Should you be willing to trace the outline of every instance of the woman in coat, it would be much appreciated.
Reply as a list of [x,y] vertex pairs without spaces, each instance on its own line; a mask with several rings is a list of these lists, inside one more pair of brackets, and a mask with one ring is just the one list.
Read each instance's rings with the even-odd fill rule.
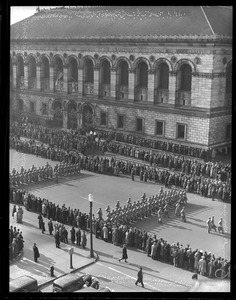
[[82,247],[85,248],[86,247],[87,239],[85,232],[86,231],[83,231],[82,238]]
[[22,207],[19,206],[18,208],[17,215],[17,223],[22,223],[23,215],[23,211]]
[[73,226],[71,230],[70,229],[71,237],[71,241],[73,245],[75,242],[75,230]]
[[126,244],[123,244],[122,253],[122,257],[123,258],[119,259],[119,262],[124,259],[125,259],[125,262],[127,262],[126,259],[128,258]]

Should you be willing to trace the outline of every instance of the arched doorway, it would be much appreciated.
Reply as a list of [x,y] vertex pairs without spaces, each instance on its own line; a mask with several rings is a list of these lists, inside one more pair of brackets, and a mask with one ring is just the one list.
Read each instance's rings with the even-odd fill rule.
[[70,129],[77,129],[77,117],[76,104],[74,102],[70,102],[68,105],[67,111],[68,115],[67,128]]
[[55,100],[52,106],[53,114],[53,125],[57,127],[62,127],[63,125],[63,117],[62,104],[60,100]]
[[88,132],[93,129],[94,126],[93,121],[93,111],[90,105],[86,105],[83,107],[82,114],[82,125],[85,129],[86,132]]

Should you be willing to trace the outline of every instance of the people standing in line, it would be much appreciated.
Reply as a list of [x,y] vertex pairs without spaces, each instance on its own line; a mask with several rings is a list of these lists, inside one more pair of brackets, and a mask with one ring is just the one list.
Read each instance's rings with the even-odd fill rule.
[[136,280],[135,285],[137,285],[138,283],[142,283],[141,284],[144,289],[143,279],[143,275],[142,268],[141,266],[137,274],[137,282]]
[[42,232],[44,235],[44,231],[46,231],[45,227],[45,223],[42,218],[41,225]]
[[49,234],[52,235],[53,229],[53,224],[52,219],[51,217],[48,223],[48,226]]
[[83,229],[82,238],[82,248],[85,248],[87,243],[87,238],[84,230]]
[[39,229],[42,229],[42,222],[43,218],[41,212],[38,217],[39,223]]
[[128,259],[126,244],[123,244],[122,253],[122,257],[123,258],[119,259],[119,262],[124,259],[126,263],[127,261],[127,257]]
[[76,232],[76,243],[79,247],[81,243],[81,231],[79,227],[78,230]]
[[36,244],[35,242],[33,247],[34,257],[34,261],[37,262],[39,262],[37,260],[40,256],[38,248],[36,245]]
[[56,230],[55,235],[54,234],[55,240],[56,248],[60,248],[60,239],[59,230]]
[[71,230],[70,229],[71,237],[71,241],[73,245],[75,242],[75,230],[73,226]]

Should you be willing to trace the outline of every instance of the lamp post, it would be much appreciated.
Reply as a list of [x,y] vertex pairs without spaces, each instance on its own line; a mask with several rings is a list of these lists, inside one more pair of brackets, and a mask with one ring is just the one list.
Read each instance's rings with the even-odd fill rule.
[[94,140],[96,136],[96,132],[91,130],[90,133],[91,138],[92,136],[92,158],[94,158]]
[[93,258],[94,258],[93,247],[93,238],[92,233],[93,235],[92,228],[92,208],[93,200],[93,196],[94,195],[90,194],[88,195],[88,199],[90,203],[90,257]]

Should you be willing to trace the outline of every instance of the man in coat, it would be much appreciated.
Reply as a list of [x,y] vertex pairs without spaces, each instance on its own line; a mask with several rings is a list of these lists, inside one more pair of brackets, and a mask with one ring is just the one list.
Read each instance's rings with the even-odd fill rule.
[[125,259],[125,262],[127,262],[126,259],[128,258],[126,244],[123,245],[122,253],[122,257],[123,258],[119,259],[119,262],[124,259]]
[[39,261],[37,261],[38,257],[40,257],[39,251],[37,245],[36,247],[36,243],[35,242],[33,247],[34,257],[34,261],[37,262]]
[[140,267],[140,269],[137,275],[137,278],[138,276],[136,283],[135,281],[135,285],[136,285],[140,282],[143,288],[144,288],[143,279],[142,267]]
[[52,235],[53,228],[53,224],[52,219],[51,217],[48,223],[48,226],[49,234]]

